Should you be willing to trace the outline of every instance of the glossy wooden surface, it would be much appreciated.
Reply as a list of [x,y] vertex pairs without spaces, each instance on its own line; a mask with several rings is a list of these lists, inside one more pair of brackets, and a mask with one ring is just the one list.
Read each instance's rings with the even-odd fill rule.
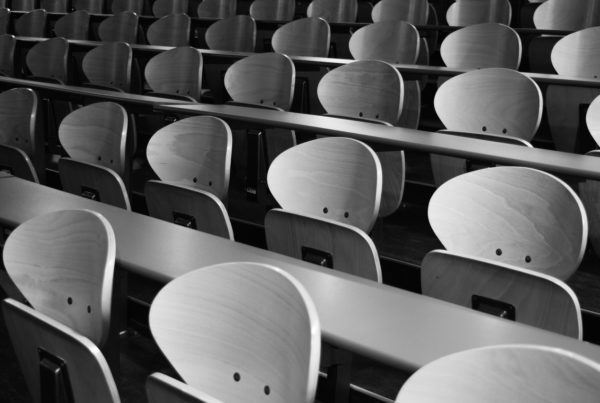
[[103,20],[98,27],[98,35],[101,40],[105,42],[111,42],[115,41],[120,42],[133,43],[137,43],[138,25],[138,15],[131,11],[124,11],[115,14]]
[[600,4],[597,0],[548,0],[536,8],[533,17],[534,26],[538,29],[556,29],[570,31],[577,31],[589,27],[598,25],[600,22],[600,15],[598,11]]
[[354,59],[361,60],[375,59],[384,61],[393,64],[412,64],[416,63],[420,47],[420,37],[416,28],[412,25],[403,21],[386,20],[366,26],[357,30],[351,37],[349,43],[349,49]]
[[322,0],[312,0],[308,6],[306,12],[307,17],[319,17],[325,19],[328,23],[337,22],[355,22],[357,17],[357,11],[358,7],[357,0],[342,0],[338,1]]
[[236,15],[237,3],[235,0],[202,0],[198,5],[197,9],[197,13],[198,17],[203,18],[212,18],[221,19]]
[[222,403],[221,401],[193,388],[185,383],[168,376],[161,373],[153,373],[148,378],[146,382],[146,393],[149,403],[162,403],[167,401],[171,403]]
[[455,26],[465,26],[487,22],[498,22],[506,25],[510,25],[512,14],[511,3],[507,0],[457,0],[451,4],[446,13],[446,18],[448,25]]
[[429,14],[429,5],[427,0],[411,0],[399,2],[395,0],[382,0],[377,2],[373,8],[371,15],[373,21],[377,22],[389,20],[396,21],[404,21],[416,25],[425,25],[427,22]]
[[77,39],[84,40],[88,39],[89,23],[89,13],[84,10],[77,10],[62,17],[54,24],[54,32],[56,36],[71,39]]
[[[577,191],[585,208],[588,217],[589,233],[589,242],[596,253],[600,252],[600,181],[594,180],[586,180],[578,183]],[[597,158],[600,157],[600,150],[593,150],[586,154]]]
[[254,0],[250,6],[249,13],[253,18],[257,20],[280,21],[290,21],[294,19],[296,2],[293,0]]
[[39,179],[32,161],[24,151],[18,148],[4,144],[0,144],[0,169],[4,170],[7,169],[12,174],[23,179],[35,182],[39,182]]
[[229,402],[257,401],[264,399],[275,402],[312,402],[316,393],[321,342],[319,318],[315,306],[306,290],[295,278],[277,268],[257,263],[235,262],[199,268],[168,283],[155,297],[150,310],[149,321],[152,334],[159,347],[176,370],[188,384],[210,395]]
[[26,59],[27,66],[34,76],[48,78],[58,80],[63,83],[66,83],[68,79],[68,70],[67,68],[69,44],[65,38],[58,37],[46,40],[35,45],[27,52]]
[[186,46],[189,44],[190,30],[190,17],[182,13],[180,14],[170,14],[163,17],[151,24],[147,29],[146,36],[149,44],[163,46]]
[[196,100],[200,100],[202,88],[202,81],[203,61],[201,52],[197,48],[187,47],[178,47],[158,54],[150,59],[147,63],[144,72],[145,79],[153,92],[176,95],[188,96]]
[[330,39],[331,37],[329,24],[324,19],[314,17],[312,18],[304,18],[291,21],[277,29],[272,36],[271,43],[274,51],[288,55],[303,56],[327,57],[330,49]]
[[23,15],[16,20],[15,19],[14,25],[15,33],[20,36],[39,37],[44,37],[46,28],[46,18],[47,14],[45,10],[41,9],[37,9],[29,12]]
[[42,146],[42,140],[39,134],[36,130],[36,122],[38,118],[38,98],[35,92],[29,89],[23,88],[17,88],[0,93],[0,119],[3,123],[0,126],[0,143],[16,147],[22,150],[37,164],[36,156]]
[[82,61],[82,69],[89,82],[93,84],[105,86],[109,88],[115,88],[122,91],[129,92],[131,88],[132,49],[126,42],[107,42],[87,52]]
[[206,31],[205,36],[205,40],[209,49],[223,50],[241,52],[254,52],[256,37],[256,24],[252,17],[245,15],[236,15],[214,22]]

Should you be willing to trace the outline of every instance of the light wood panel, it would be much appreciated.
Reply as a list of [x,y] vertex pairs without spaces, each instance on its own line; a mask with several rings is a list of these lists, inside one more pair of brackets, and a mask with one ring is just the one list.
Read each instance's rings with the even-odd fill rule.
[[130,45],[124,42],[108,42],[100,45],[87,52],[82,61],[82,68],[85,75],[90,83],[126,92],[131,91],[131,81],[132,51]]
[[585,28],[598,25],[600,22],[600,2],[597,0],[548,0],[536,8],[533,17],[534,26],[538,29],[550,29],[557,30],[576,31]]
[[190,17],[182,13],[180,14],[169,14],[152,23],[148,28],[146,35],[149,44],[161,46],[187,46],[189,43],[191,22]]
[[41,9],[37,9],[29,12],[23,15],[14,21],[14,26],[15,32],[18,36],[35,37],[46,37],[46,18],[47,14],[45,10]]
[[155,0],[152,5],[152,12],[154,16],[159,17],[163,17],[172,14],[180,14],[188,12],[188,0]]
[[64,38],[52,38],[36,44],[27,52],[26,59],[27,68],[31,71],[34,76],[57,80],[62,83],[66,83],[68,79],[68,71],[67,64],[69,45],[68,41]]
[[214,18],[221,19],[230,17],[236,15],[237,4],[236,0],[203,0],[198,5],[197,9],[197,13],[198,17],[203,18]]
[[457,0],[447,9],[446,18],[448,25],[453,26],[464,26],[488,22],[495,22],[510,25],[512,14],[512,9],[509,0]]
[[[588,217],[589,231],[589,240],[596,255],[600,257],[600,181],[588,179],[578,183],[578,193],[585,208]],[[600,157],[600,150],[593,150],[586,154],[595,157]],[[591,131],[594,126],[590,126],[590,131]],[[588,127],[590,124],[588,120]]]
[[355,60],[365,60],[372,59],[381,60],[393,64],[412,64],[416,63],[420,48],[420,37],[418,31],[412,24],[403,21],[387,20],[368,25],[359,29],[350,37],[349,44],[349,50]]
[[313,17],[311,18],[304,18],[292,21],[280,27],[273,33],[272,40],[272,47],[275,52],[297,56],[327,57],[329,53],[331,36],[329,24],[324,19]]
[[245,15],[237,15],[214,22],[206,31],[205,40],[209,49],[224,50],[242,52],[254,52],[256,37],[256,24],[252,17]]
[[276,21],[290,21],[294,19],[296,2],[293,0],[254,0],[250,6],[249,13],[255,20]]
[[338,1],[330,0],[313,0],[308,6],[306,12],[307,17],[319,17],[325,19],[328,23],[341,22],[356,22],[358,6],[357,4],[357,0],[342,0]]
[[404,21],[416,25],[426,25],[429,15],[429,4],[427,0],[409,0],[400,2],[396,0],[381,0],[374,5],[371,15],[373,22],[388,21]]
[[202,80],[203,63],[202,54],[199,49],[190,47],[179,47],[158,54],[150,59],[146,65],[144,75],[149,86],[153,92],[181,96],[190,97],[195,100],[200,101]]
[[56,36],[71,39],[88,40],[89,22],[89,13],[84,10],[79,10],[65,15],[58,20],[56,22],[54,26],[54,32]]
[[101,40],[105,42],[117,42],[136,43],[137,41],[138,27],[138,16],[135,12],[129,11],[122,11],[102,20],[98,27],[98,34]]

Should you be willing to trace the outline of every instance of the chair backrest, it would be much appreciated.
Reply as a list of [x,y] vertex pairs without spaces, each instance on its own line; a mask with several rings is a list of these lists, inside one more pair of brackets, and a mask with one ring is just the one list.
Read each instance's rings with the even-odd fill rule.
[[329,25],[324,19],[313,17],[311,18],[304,18],[288,22],[277,29],[273,34],[271,42],[274,51],[280,53],[297,56],[327,57],[329,52],[331,34]]
[[187,96],[199,101],[201,94],[201,90],[203,63],[202,55],[199,49],[191,47],[179,47],[158,54],[150,59],[146,65],[144,73],[146,81],[153,92],[175,95],[176,96]]
[[432,297],[544,329],[580,339],[582,335],[582,325],[581,310],[577,297],[571,288],[562,281],[544,274],[514,266],[435,249],[427,254],[421,264],[421,285],[423,294]]
[[68,81],[68,58],[69,42],[64,38],[58,37],[45,40],[36,44],[27,52],[26,59],[26,63],[27,67],[34,76],[52,79],[65,83]]
[[412,24],[402,21],[387,20],[368,25],[359,29],[350,37],[349,44],[349,50],[355,60],[379,60],[394,64],[412,64],[416,63],[420,48],[420,36],[416,28]]
[[5,76],[13,77],[15,74],[15,64],[14,57],[16,44],[16,40],[15,36],[8,34],[0,34],[0,75]]
[[191,20],[187,14],[179,13],[181,14],[169,14],[162,17],[149,26],[146,33],[147,40],[149,44],[159,46],[186,46],[189,44]]
[[83,58],[82,63],[82,70],[90,83],[120,90],[125,92],[129,92],[131,88],[131,80],[132,50],[129,44],[122,42],[106,42],[88,51]]
[[465,69],[498,67],[518,70],[521,61],[522,47],[520,37],[514,29],[499,23],[482,23],[465,27],[451,33],[444,39],[440,47],[440,54],[447,67]]
[[510,25],[512,14],[512,9],[509,0],[457,0],[447,9],[446,18],[448,25],[453,26],[465,26],[487,22],[495,22]]
[[[180,276],[169,283],[158,293],[151,306],[149,321],[152,334],[159,347],[184,381],[192,387],[224,401],[257,401],[265,399],[275,402],[312,402],[315,395],[320,354],[320,325],[315,306],[305,289],[295,278],[275,267],[257,263],[238,262],[219,264],[199,269]],[[199,358],[190,361],[190,356]]]
[[225,122],[218,118],[207,116],[196,116],[183,119],[166,126],[158,130],[149,141],[146,150],[147,159],[150,165],[160,179],[164,181],[179,183],[211,192],[222,200],[226,200],[229,184],[232,144],[232,137],[231,130]]
[[431,362],[412,375],[403,385],[395,401],[399,403],[417,402],[424,403],[444,402],[453,403],[469,403],[499,400],[516,402],[545,403],[575,402],[580,403],[596,401],[600,388],[597,380],[600,375],[600,365],[587,358],[566,350],[536,345],[497,345],[458,352]]
[[219,236],[234,241],[234,235],[228,213],[222,201],[212,193],[199,188],[172,183],[151,180],[146,183],[145,190],[145,198],[150,216],[193,229]]
[[235,15],[215,22],[209,26],[205,33],[205,40],[209,49],[246,52],[253,52],[255,47],[256,37],[256,25],[254,19],[247,15]]
[[435,109],[438,116],[447,129],[482,134],[500,134],[520,138],[530,142],[540,125],[543,108],[543,96],[537,84],[530,78],[519,72],[510,69],[494,68],[475,70],[453,77],[442,84],[438,89],[435,95],[434,102]]
[[362,142],[347,138],[322,138],[297,145],[283,152],[272,162],[267,175],[268,186],[275,199],[283,209],[295,213],[329,219],[357,227],[367,232],[372,228],[378,213],[381,197],[382,181],[381,166],[376,154]]
[[60,210],[34,217],[17,227],[9,236],[3,249],[3,261],[9,276],[34,309],[70,327],[83,335],[100,347],[107,341],[110,321],[113,276],[116,252],[116,239],[110,224],[101,214],[87,210]]
[[401,1],[393,0],[382,0],[374,5],[371,15],[373,22],[390,21],[404,21],[414,25],[426,25],[429,15],[429,2],[426,0],[405,0]]
[[0,34],[7,34],[9,33],[9,29],[11,22],[11,14],[10,9],[4,8],[0,8]]
[[153,373],[147,378],[146,385],[146,390],[147,398],[149,403],[161,403],[165,402],[176,403],[223,403],[223,402],[193,388],[185,383],[168,376],[161,373]]
[[14,300],[7,299],[2,302],[3,315],[18,360],[31,396],[34,402],[39,402],[50,395],[50,391],[41,389],[42,379],[40,368],[42,360],[65,364],[58,373],[66,377],[63,381],[69,385],[69,393],[75,402],[82,401],[93,403],[119,403],[120,400],[116,384],[106,360],[99,349],[94,343],[71,328],[34,309]]
[[69,39],[74,39],[87,40],[88,38],[90,16],[88,12],[84,10],[78,10],[64,16],[57,20],[54,26],[54,32],[57,37],[63,37]]
[[306,13],[307,17],[319,17],[324,19],[330,23],[335,22],[356,22],[358,6],[357,0],[314,0],[308,5]]
[[600,57],[598,52],[600,52],[600,27],[592,27],[583,29],[563,37],[556,43],[552,49],[551,58],[552,64],[557,73],[561,75],[591,79],[597,79],[600,75]]
[[257,20],[282,21],[290,21],[294,19],[296,2],[293,0],[254,0],[250,6],[249,12],[252,17]]
[[600,145],[600,97],[596,97],[589,106],[586,115],[586,124],[589,131],[596,143]]
[[[589,180],[589,179],[578,183],[578,193],[584,206],[588,216],[589,230],[589,241],[596,255],[600,257],[600,182],[596,180]],[[600,157],[600,150],[593,150],[585,154],[589,156]],[[588,119],[590,116],[590,110],[593,106],[597,112],[600,103],[594,101],[588,110]],[[598,136],[598,124],[597,119],[594,119],[595,135]],[[588,120],[588,126],[592,132],[589,119]]]
[[117,0],[119,1],[112,0],[111,10],[113,14],[117,14],[124,11],[128,11],[133,12],[139,15],[142,15],[144,10],[144,0]]
[[10,6],[12,10],[19,11],[31,11],[35,9],[36,4],[36,0],[11,0],[10,2]]
[[221,19],[230,17],[236,15],[237,5],[237,0],[202,0],[197,9],[197,13],[198,17],[203,18],[214,18]]
[[0,125],[0,144],[16,147],[24,151],[34,162],[37,170],[41,168],[40,161],[43,157],[43,141],[42,133],[37,130],[38,122],[38,96],[33,90],[26,88],[15,88],[0,93],[0,121],[2,121],[2,125]]
[[104,14],[104,0],[72,0],[73,8],[76,10],[84,10],[90,13],[99,14]]
[[545,29],[575,31],[590,27],[600,25],[600,1],[596,0],[547,0],[536,8],[533,17],[534,24],[537,29]]
[[579,198],[568,185],[552,175],[533,169],[521,167],[495,167],[470,172],[451,179],[440,186],[430,199],[428,210],[429,222],[437,237],[448,251],[496,261],[540,272],[565,280],[569,278],[579,266],[586,247],[588,230],[587,215]]
[[22,150],[12,146],[0,144],[0,171],[8,171],[13,175],[20,178],[34,182],[39,183],[39,179],[32,162],[28,155]]
[[225,87],[234,102],[257,104],[288,110],[292,103],[295,79],[295,66],[288,56],[277,53],[257,53],[244,58],[231,65],[225,73],[224,82]]
[[136,43],[137,41],[139,16],[135,12],[131,11],[122,11],[102,20],[98,27],[98,34],[101,41],[106,42],[117,42]]
[[40,8],[44,9],[48,12],[68,13],[68,9],[67,0],[40,0]]
[[25,14],[14,21],[14,29],[17,36],[36,37],[46,37],[46,24],[47,12],[42,9],[36,9]]
[[155,0],[152,5],[152,11],[154,16],[159,17],[163,17],[170,14],[179,14],[188,12],[188,0]]

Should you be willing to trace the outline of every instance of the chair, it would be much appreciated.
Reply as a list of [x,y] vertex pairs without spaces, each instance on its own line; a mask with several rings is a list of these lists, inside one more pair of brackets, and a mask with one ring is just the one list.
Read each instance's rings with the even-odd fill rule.
[[33,76],[46,81],[51,81],[58,82],[63,84],[68,82],[68,56],[69,42],[64,38],[58,37],[45,40],[36,44],[27,52],[26,59],[26,63],[27,67],[31,72]]
[[188,0],[155,0],[152,5],[152,11],[154,16],[158,17],[162,17],[166,16],[170,14],[183,14],[188,13]]
[[[7,299],[2,302],[3,315],[29,391],[35,402],[44,401],[44,397],[49,396],[66,399],[68,395],[76,402],[83,401],[93,403],[120,403],[116,384],[106,360],[95,344],[75,330],[40,312],[12,299]],[[47,377],[53,377],[55,382],[47,382]]]
[[63,158],[59,161],[59,171],[63,188],[67,192],[83,196],[90,199],[107,203],[130,210],[130,205],[127,191],[129,180],[129,162],[127,157],[126,148],[128,122],[127,113],[123,107],[113,102],[102,102],[89,105],[76,110],[63,119],[59,128],[59,139],[64,149],[71,159]]
[[11,9],[17,11],[31,11],[35,9],[35,5],[36,1],[34,0],[11,0]]
[[[98,35],[101,41],[106,42],[124,42],[132,44],[137,42],[138,32],[138,23],[139,17],[134,11],[122,11],[102,20],[98,27]],[[119,2],[113,2],[114,4]]]
[[256,20],[281,21],[290,21],[294,19],[296,5],[294,0],[255,0],[251,3],[249,11],[250,15]]
[[197,9],[197,13],[198,17],[203,18],[224,19],[236,15],[237,3],[235,0],[202,0]]
[[14,21],[14,28],[17,36],[36,37],[46,37],[46,24],[47,12],[42,9],[36,9],[25,14]]
[[2,76],[15,77],[15,63],[14,58],[16,43],[16,39],[13,35],[5,34],[0,34],[0,75]]
[[117,14],[126,11],[133,12],[139,15],[143,15],[144,5],[144,0],[120,0],[118,1],[112,1],[111,10],[113,14]]
[[149,44],[159,46],[185,46],[189,45],[191,18],[185,14],[169,14],[152,23],[147,29],[146,36]]
[[355,60],[367,60],[371,59],[380,60],[393,64],[415,64],[419,55],[420,41],[420,37],[416,28],[411,24],[403,21],[391,20],[386,20],[368,25],[367,25],[355,31],[349,41],[349,50]]
[[439,187],[430,200],[428,210],[429,222],[435,234],[449,252],[494,261],[535,271],[566,280],[574,273],[582,259],[586,247],[588,230],[587,216],[579,197],[564,182],[545,172],[523,167],[495,167],[471,172],[455,177]]
[[149,403],[161,403],[167,401],[171,403],[223,403],[215,398],[199,391],[182,382],[161,373],[153,373],[147,378],[146,385],[147,398]]
[[11,24],[10,17],[11,13],[9,9],[5,8],[0,8],[0,35],[8,34],[9,32],[10,22]]
[[538,6],[533,14],[533,21],[536,29],[576,31],[586,28],[599,25],[600,23],[600,16],[597,11],[599,4],[598,0],[548,0]]
[[[258,401],[266,399],[275,402],[313,402],[317,385],[320,345],[320,325],[315,306],[303,286],[292,276],[275,267],[255,263],[237,262],[219,264],[192,271],[173,280],[158,293],[151,306],[149,321],[152,334],[160,349],[186,383],[196,389],[223,401]],[[190,361],[190,356],[199,358]]]
[[341,0],[337,1],[333,0],[314,0],[308,5],[306,13],[307,17],[319,17],[325,19],[328,23],[343,22],[356,22],[357,14],[357,0]]
[[323,18],[304,18],[288,22],[277,29],[273,34],[271,42],[273,50],[276,52],[296,56],[327,57],[329,52],[331,35],[329,25]]
[[448,9],[446,13],[446,19],[449,26],[465,26],[489,22],[494,22],[506,25],[510,25],[512,14],[512,9],[509,0],[456,0]]
[[205,33],[205,40],[209,49],[244,52],[254,52],[256,37],[256,24],[252,17],[245,15],[236,15],[215,22],[209,26]]
[[148,85],[152,91],[152,95],[192,101],[200,101],[201,92],[203,61],[201,52],[197,48],[189,47],[178,47],[158,54],[150,59],[146,65],[144,73]]
[[39,183],[39,179],[32,162],[28,155],[22,150],[16,147],[0,144],[0,171],[5,171],[17,177],[34,182]]
[[577,297],[571,288],[562,281],[548,275],[519,267],[441,250],[434,250],[427,254],[421,264],[421,291],[425,295],[515,321],[576,338],[582,339],[582,325],[581,310]]
[[57,20],[54,26],[54,32],[57,37],[63,37],[69,39],[74,39],[87,40],[88,38],[90,16],[88,12],[84,10],[78,10],[64,16]]
[[463,351],[435,360],[414,373],[403,385],[395,401],[399,403],[416,402],[427,403],[440,402],[457,403],[468,403],[490,401],[506,401],[540,403],[558,403],[567,401],[577,403],[592,402],[597,399],[599,388],[596,380],[600,374],[600,365],[587,358],[566,350],[536,345],[499,345]]
[[40,7],[48,12],[64,13],[68,13],[67,0],[40,0]]
[[401,1],[393,0],[382,0],[377,2],[373,8],[371,15],[373,22],[390,21],[403,21],[413,25],[426,25],[429,15],[429,4],[427,0],[406,0]]
[[130,45],[124,42],[107,42],[96,47],[87,52],[83,58],[82,63],[82,69],[85,76],[92,85],[106,88],[123,92],[131,92],[131,79],[132,51]]
[[[399,120],[404,100],[404,84],[400,73],[392,66],[385,62],[374,60],[363,60],[354,62],[334,69],[327,73],[320,81],[317,90],[318,99],[328,114],[340,116],[356,120],[364,120],[393,126]],[[404,155],[402,151],[386,151],[377,153],[382,165],[383,177],[383,187],[379,215],[383,217],[392,214],[399,206],[402,199],[404,186],[405,166]]]
[[94,14],[104,14],[104,0],[72,0],[72,5],[75,10],[84,10]]

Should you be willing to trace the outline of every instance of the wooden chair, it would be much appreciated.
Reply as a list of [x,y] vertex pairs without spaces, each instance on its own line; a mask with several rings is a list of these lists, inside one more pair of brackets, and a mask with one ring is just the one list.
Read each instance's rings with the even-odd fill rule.
[[[102,20],[98,27],[98,34],[101,41],[106,42],[124,42],[132,44],[137,43],[138,31],[138,25],[139,17],[134,11],[122,11]],[[114,4],[119,2],[113,2]]]
[[428,0],[410,0],[406,1],[388,0],[382,0],[377,2],[373,8],[371,15],[373,22],[390,21],[403,21],[415,25],[425,25],[428,19],[430,10]]
[[[392,66],[385,62],[373,60],[363,60],[342,66],[330,71],[320,81],[317,90],[319,100],[328,114],[335,115],[357,120],[364,120],[382,124],[393,125],[399,120],[404,100],[404,86],[402,78],[398,71]],[[405,166],[404,155],[402,151],[385,151],[377,154],[381,162],[383,174],[383,188],[379,213],[381,217],[392,214],[399,206],[402,199],[404,186]]]
[[471,172],[455,177],[439,187],[430,200],[428,210],[429,222],[435,234],[449,252],[483,259],[487,259],[535,271],[566,280],[574,273],[582,259],[587,241],[588,228],[586,212],[578,196],[564,182],[545,172],[523,167],[495,167]]
[[203,61],[201,52],[197,48],[189,47],[178,47],[158,54],[150,59],[146,65],[144,73],[146,81],[152,91],[152,95],[186,100],[191,101],[199,101],[202,90],[201,86],[202,82]]
[[84,10],[78,10],[64,16],[57,20],[54,26],[54,32],[57,37],[63,37],[69,39],[87,40],[88,38],[90,16],[88,12]]
[[155,0],[152,5],[152,11],[154,16],[158,17],[162,17],[166,16],[170,14],[181,14],[188,13],[188,0]]
[[342,0],[338,1],[330,0],[314,0],[308,5],[306,13],[307,17],[319,17],[325,19],[328,23],[345,22],[356,22],[357,14],[357,0]]
[[118,1],[112,1],[111,10],[113,14],[117,14],[126,11],[133,12],[139,15],[143,15],[144,7],[144,0],[120,0]]
[[584,357],[566,350],[534,345],[500,345],[462,351],[436,360],[423,367],[411,376],[403,385],[395,401],[399,403],[415,402],[428,403],[446,402],[451,403],[468,403],[490,401],[506,401],[540,403],[558,403],[567,401],[576,403],[594,402],[600,389],[595,381],[600,376],[600,365]]
[[331,35],[329,25],[323,18],[304,18],[288,22],[277,29],[273,34],[271,42],[274,51],[280,53],[297,56],[327,57],[329,52]]
[[46,37],[46,24],[47,12],[42,9],[37,9],[28,12],[14,21],[14,28],[17,36],[36,37]]
[[586,28],[599,25],[600,23],[600,16],[597,12],[597,8],[600,4],[597,0],[548,0],[535,9],[533,20],[536,29],[576,31]]
[[446,15],[446,19],[449,26],[465,26],[489,22],[493,22],[510,25],[512,14],[512,9],[509,0],[456,0],[447,10]]
[[153,373],[147,378],[146,385],[147,398],[149,403],[161,403],[167,401],[171,403],[222,403],[221,401],[214,398],[193,388],[185,383],[177,380],[161,373]]
[[[93,403],[120,403],[116,384],[106,360],[96,345],[85,336],[51,317],[12,299],[5,299],[2,304],[4,319],[29,391],[34,402],[40,402],[49,396],[66,401],[70,397],[76,402],[83,401]],[[48,376],[53,378],[54,382],[47,382]]]
[[131,92],[132,52],[131,45],[124,42],[107,42],[88,51],[83,58],[82,63],[82,69],[85,76],[91,85],[124,92]]
[[11,5],[11,9],[17,11],[30,11],[34,10],[36,5],[36,1],[34,0],[11,0],[10,5]]
[[421,285],[423,294],[432,297],[494,315],[576,338],[582,339],[582,326],[581,309],[576,295],[568,285],[554,277],[523,268],[497,262],[435,249],[427,254],[421,264]]
[[0,75],[3,76],[15,77],[15,62],[14,58],[16,43],[16,39],[13,35],[5,34],[0,34]]
[[129,163],[126,148],[128,121],[127,113],[123,107],[115,103],[109,102],[102,102],[89,105],[76,110],[64,118],[59,127],[59,139],[64,149],[72,160],[62,158],[59,162],[59,170],[62,186],[65,191],[99,201],[109,203],[130,210],[130,205],[127,192],[129,180]]
[[420,41],[420,37],[416,28],[411,24],[403,21],[391,20],[385,20],[373,24],[367,25],[355,31],[349,41],[349,48],[353,58],[357,60],[367,60],[371,59],[380,60],[393,64],[415,64],[419,55]]
[[290,21],[294,19],[296,2],[293,0],[255,0],[251,3],[249,11],[250,15],[256,20],[281,21]]
[[68,13],[68,9],[67,0],[40,0],[40,7],[48,12],[64,13]]
[[0,35],[8,34],[10,29],[11,19],[10,15],[11,13],[9,9],[5,8],[0,8]]
[[[254,263],[235,262],[219,264],[192,271],[173,280],[158,293],[151,306],[149,321],[152,334],[160,349],[186,383],[196,389],[223,401],[257,401],[265,399],[275,402],[313,402],[317,385],[320,345],[320,325],[315,306],[305,289],[295,278],[275,267]],[[181,337],[185,334],[194,336]]]
[[34,182],[39,183],[39,179],[32,162],[28,155],[22,150],[16,147],[0,144],[0,171],[8,172],[13,175],[20,178]]
[[185,46],[189,45],[191,18],[185,14],[169,14],[152,23],[147,30],[146,35],[148,43],[152,45],[163,46]]
[[204,0],[197,6],[197,13],[198,17],[203,18],[207,18],[222,19],[230,17],[236,15],[237,6],[237,2],[233,0]]
[[84,10],[94,14],[103,14],[105,6],[104,4],[104,0],[72,0],[72,5],[75,10]]
[[27,52],[26,59],[26,63],[27,67],[31,72],[34,77],[61,83],[68,83],[68,58],[69,42],[64,38],[58,37],[45,40],[36,44]]
[[254,52],[256,37],[256,24],[252,17],[245,15],[236,15],[215,22],[209,26],[205,33],[205,40],[209,49],[244,52]]

